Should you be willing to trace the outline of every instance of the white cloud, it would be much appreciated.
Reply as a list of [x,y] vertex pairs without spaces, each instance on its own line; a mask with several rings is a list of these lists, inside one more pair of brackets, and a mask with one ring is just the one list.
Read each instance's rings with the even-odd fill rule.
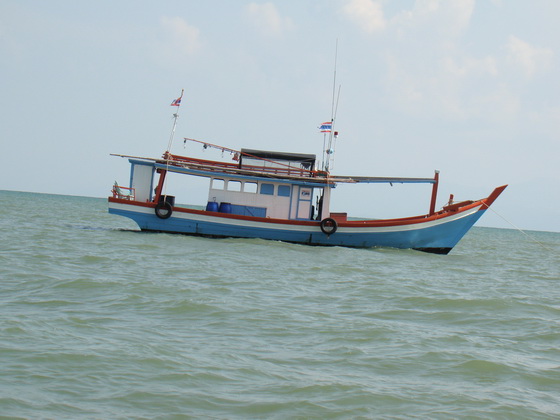
[[385,63],[387,67],[386,92],[395,107],[412,115],[420,115],[424,117],[440,117],[463,121],[472,118],[499,121],[511,120],[519,110],[520,104],[517,92],[503,80],[505,67],[504,56],[489,54],[478,56],[466,51],[464,47],[464,36],[471,24],[476,0],[417,0],[410,9],[402,10],[387,20],[387,29],[384,43],[391,46],[385,54]]
[[551,66],[551,62],[554,55],[552,49],[536,47],[512,35],[509,39],[507,47],[509,52],[509,59],[521,67],[527,77],[532,78],[537,72],[546,70]]
[[430,41],[433,45],[442,45],[448,47],[452,46],[456,39],[468,28],[474,10],[475,0],[455,0],[451,1],[435,0],[417,0],[413,8],[408,10],[403,10],[389,20],[389,27],[395,30],[399,37],[407,39],[415,39],[419,38]]
[[289,18],[281,16],[273,3],[265,3],[261,4],[251,3],[246,6],[246,10],[249,17],[254,25],[262,34],[270,36],[279,36],[283,34],[287,31],[291,31],[294,26],[292,20]]
[[372,0],[351,0],[344,6],[343,10],[346,15],[367,33],[372,33],[383,30],[386,26],[386,22],[383,11],[382,6],[379,2]]
[[182,53],[188,55],[195,53],[200,47],[200,32],[198,28],[190,25],[183,19],[179,17],[162,17],[160,21],[166,33],[166,41],[167,47],[178,53]]
[[413,108],[425,98],[414,78],[410,73],[406,71],[406,68],[395,56],[391,55],[387,57],[388,75],[389,88],[391,92],[391,97],[398,103],[406,107],[410,106]]
[[443,56],[433,61],[421,62],[405,54],[391,55],[386,58],[388,74],[386,86],[388,96],[400,110],[416,116],[445,118],[453,120],[464,120],[475,118],[491,121],[511,121],[520,110],[520,100],[515,90],[501,81],[499,69],[500,61],[492,56],[477,58],[465,54],[457,53],[453,56]]
[[451,57],[446,57],[441,60],[442,67],[445,73],[449,75],[449,76],[461,78],[471,76],[482,76],[486,75],[493,76],[498,76],[498,66],[497,61],[493,56],[488,56],[481,59],[477,59],[472,57],[463,56],[460,62],[458,60]]
[[456,0],[454,1],[449,1],[441,2],[446,6],[442,7],[444,11],[443,15],[444,19],[447,19],[447,28],[449,33],[457,36],[466,31],[470,23],[473,13],[475,4],[475,0]]

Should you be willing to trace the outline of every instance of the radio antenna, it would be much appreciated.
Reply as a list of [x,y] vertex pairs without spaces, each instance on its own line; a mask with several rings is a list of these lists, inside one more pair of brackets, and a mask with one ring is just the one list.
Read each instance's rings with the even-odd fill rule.
[[[336,140],[336,136],[334,136],[335,130],[335,124],[336,114],[338,106],[338,102],[340,94],[340,85],[338,91],[338,95],[336,95],[336,83],[337,67],[338,45],[338,39],[336,40],[335,49],[334,71],[333,78],[332,103],[331,106],[331,129],[329,135],[328,145],[324,153],[326,153],[326,157],[324,167],[325,171],[329,171],[331,162],[334,158],[333,139],[333,135]],[[335,94],[336,96],[336,102],[335,99]]]

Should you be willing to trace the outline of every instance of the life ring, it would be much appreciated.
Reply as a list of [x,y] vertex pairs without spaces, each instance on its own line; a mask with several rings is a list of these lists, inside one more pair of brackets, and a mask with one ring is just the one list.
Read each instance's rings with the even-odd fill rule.
[[336,221],[332,218],[324,218],[320,223],[320,227],[323,233],[327,235],[329,235],[333,234],[337,231],[338,225]]
[[158,218],[162,219],[166,219],[170,217],[173,211],[173,208],[171,204],[165,201],[163,201],[158,203],[155,207],[155,213]]

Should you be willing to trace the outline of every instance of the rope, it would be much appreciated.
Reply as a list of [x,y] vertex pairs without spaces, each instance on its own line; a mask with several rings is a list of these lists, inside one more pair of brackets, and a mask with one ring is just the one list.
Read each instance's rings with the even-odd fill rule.
[[526,232],[508,220],[507,219],[485,203],[482,204],[487,207],[486,208],[491,210],[493,212],[503,220],[517,230],[523,234],[531,241],[536,244],[540,246],[544,249],[548,251],[553,252],[553,250],[549,248],[534,238]]

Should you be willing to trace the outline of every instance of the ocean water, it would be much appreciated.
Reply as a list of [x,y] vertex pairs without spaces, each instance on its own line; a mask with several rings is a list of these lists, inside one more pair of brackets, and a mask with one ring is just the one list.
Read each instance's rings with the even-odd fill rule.
[[259,240],[215,239],[139,232],[130,220],[107,214],[105,199],[0,191],[1,216],[0,269],[0,418],[43,419],[309,419],[555,419],[560,418],[560,234],[484,228],[474,228],[448,256],[388,249],[321,248]]

